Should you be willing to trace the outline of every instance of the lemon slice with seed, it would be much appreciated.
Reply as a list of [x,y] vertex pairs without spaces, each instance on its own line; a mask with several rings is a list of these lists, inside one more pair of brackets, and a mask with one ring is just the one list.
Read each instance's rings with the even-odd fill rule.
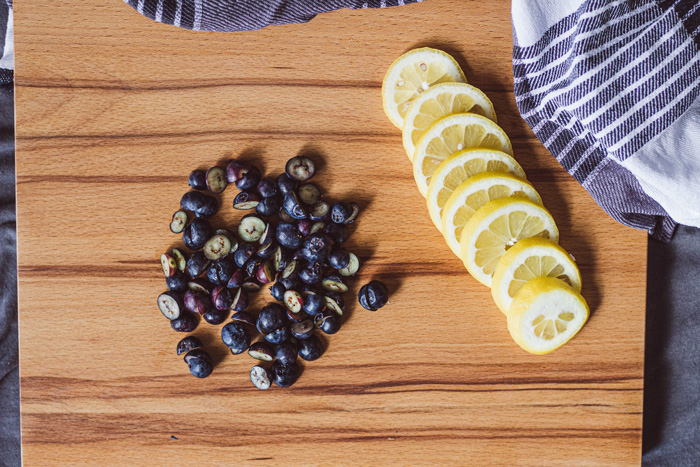
[[440,164],[450,156],[464,149],[475,148],[495,149],[511,155],[513,153],[510,141],[504,131],[497,125],[490,120],[480,115],[468,113],[460,113],[451,115],[440,119],[429,128],[418,141],[413,159],[414,178],[422,195],[425,196],[432,176]]
[[546,354],[562,346],[575,336],[587,321],[590,313],[589,308],[584,298],[575,290],[559,279],[548,277],[540,277],[527,282],[516,295],[508,310],[507,317],[508,329],[514,341],[526,351],[535,354]]
[[581,289],[581,276],[578,268],[572,257],[559,245],[548,239],[536,237],[521,240],[506,252],[500,260],[494,273],[491,292],[495,302],[502,312],[506,313],[514,297],[527,282],[538,277],[553,277],[563,281],[580,293]]
[[405,53],[392,63],[384,78],[382,86],[382,95],[384,111],[391,122],[398,128],[402,128],[404,116],[414,99],[434,85],[447,82],[467,82],[463,72],[453,57],[443,51],[431,48],[418,48]]
[[446,203],[442,212],[442,224],[441,229],[448,245],[456,255],[460,257],[460,241],[463,229],[471,217],[484,205],[492,200],[509,197],[518,197],[529,200],[537,204],[542,205],[540,196],[529,182],[508,173],[488,171],[472,176],[455,190]]
[[403,137],[403,144],[410,160],[415,152],[415,145],[424,132],[439,119],[452,114],[469,112],[481,115],[496,123],[497,119],[492,103],[482,91],[475,87],[465,83],[444,83],[433,86],[415,98],[404,117],[402,133]]
[[543,207],[531,201],[515,197],[507,197],[488,202],[475,213],[467,223],[462,232],[460,243],[460,256],[469,272],[479,281],[490,288],[492,281],[492,276],[500,259],[506,251],[521,239],[538,236],[550,239],[556,243],[559,236],[558,228],[549,212]]
[[525,179],[525,172],[513,157],[500,151],[488,149],[470,148],[453,154],[440,164],[433,174],[426,195],[427,206],[432,220],[436,227],[442,232],[442,222],[441,217],[443,208],[455,189],[470,177],[477,174],[488,171],[508,172]]

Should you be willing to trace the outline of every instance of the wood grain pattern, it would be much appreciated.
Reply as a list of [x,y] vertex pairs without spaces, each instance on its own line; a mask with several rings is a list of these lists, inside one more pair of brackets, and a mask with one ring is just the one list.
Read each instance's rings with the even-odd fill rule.
[[[188,32],[148,22],[119,1],[24,1],[15,4],[19,269],[23,449],[25,465],[299,465],[634,465],[640,462],[642,409],[646,235],[614,223],[541,146],[518,115],[512,92],[510,2],[437,0],[383,11],[340,11],[320,16],[309,23],[227,35]],[[329,339],[325,357],[307,365],[299,382],[290,390],[257,391],[247,381],[251,358],[231,356],[219,343],[218,329],[202,323],[197,330],[219,363],[210,379],[194,380],[174,352],[178,338],[155,307],[155,297],[164,288],[157,255],[179,240],[168,232],[168,221],[187,185],[187,172],[242,154],[275,174],[287,159],[301,150],[322,160],[320,183],[333,197],[356,197],[364,212],[349,246],[365,263],[358,282],[380,277],[393,290],[390,306],[374,314],[352,304],[342,331]],[[582,269],[585,296],[594,311],[588,325],[569,345],[544,358],[523,353],[510,339],[503,319],[486,289],[470,278],[433,228],[403,152],[400,136],[383,115],[379,90],[386,66],[406,49],[421,45],[438,46],[455,55],[472,83],[487,92],[525,170],[560,226],[562,245],[573,253]],[[215,221],[231,226],[239,216],[226,209]],[[224,192],[223,205],[230,206],[234,189]],[[255,306],[269,298],[262,292]]]

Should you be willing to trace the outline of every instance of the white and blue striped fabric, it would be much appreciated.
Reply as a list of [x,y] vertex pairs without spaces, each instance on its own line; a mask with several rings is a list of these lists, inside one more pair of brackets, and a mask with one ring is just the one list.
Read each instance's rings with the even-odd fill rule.
[[700,72],[700,2],[685,0],[548,0],[514,0],[512,7],[514,38],[513,63],[515,97],[521,114],[537,136],[568,172],[591,193],[601,207],[622,224],[646,230],[658,239],[669,240],[677,223],[700,227]]

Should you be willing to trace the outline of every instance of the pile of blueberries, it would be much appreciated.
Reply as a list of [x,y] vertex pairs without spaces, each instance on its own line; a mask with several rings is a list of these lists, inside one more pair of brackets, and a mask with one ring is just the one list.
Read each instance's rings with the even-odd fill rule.
[[[275,179],[263,178],[257,167],[234,159],[225,168],[213,167],[207,171],[195,170],[189,176],[190,191],[181,197],[181,209],[173,214],[170,226],[172,233],[182,234],[182,240],[190,255],[176,248],[160,256],[168,290],[157,298],[158,308],[169,319],[173,330],[191,333],[199,323],[198,314],[211,325],[220,325],[233,313],[232,320],[221,328],[221,339],[233,354],[247,353],[259,362],[250,372],[250,380],[257,388],[268,389],[273,382],[281,387],[292,386],[301,372],[296,356],[308,361],[317,360],[324,352],[323,344],[316,334],[316,329],[329,335],[340,331],[345,304],[343,294],[349,291],[347,278],[357,273],[360,264],[356,255],[342,248],[348,237],[348,226],[358,218],[359,209],[356,203],[337,202],[332,205],[324,200],[320,188],[309,181],[315,174],[316,166],[310,158],[298,156],[287,161],[284,172]],[[203,192],[222,193],[230,183],[240,190],[232,203],[237,210],[256,210],[242,217],[235,233],[225,229],[215,230],[207,219],[219,210],[219,198]],[[180,341],[177,348],[195,377],[205,378],[213,372],[213,361],[198,338],[189,335]],[[363,307],[375,311],[388,303],[388,290],[382,282],[374,280],[361,288],[357,298]],[[280,303],[271,302],[256,314],[247,311],[250,293],[261,289],[266,284],[270,284],[270,295]],[[257,330],[261,338],[250,344]]]

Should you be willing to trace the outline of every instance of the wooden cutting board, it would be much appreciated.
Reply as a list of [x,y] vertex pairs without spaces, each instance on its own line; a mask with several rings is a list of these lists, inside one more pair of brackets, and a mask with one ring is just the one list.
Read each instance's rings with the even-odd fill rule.
[[[641,460],[646,235],[613,222],[542,146],[519,117],[512,92],[510,2],[437,0],[380,11],[342,11],[322,15],[305,25],[293,25],[237,34],[194,33],[149,22],[120,1],[25,1],[15,4],[19,281],[24,465],[116,466],[149,465],[635,465]],[[196,331],[219,364],[207,380],[192,378],[174,348],[180,337],[156,309],[155,298],[164,288],[158,255],[180,241],[168,231],[170,217],[187,185],[188,171],[244,155],[272,174],[299,151],[313,155],[322,165],[318,181],[332,197],[358,200],[364,211],[349,245],[365,264],[356,285],[377,277],[392,289],[391,305],[373,314],[352,302],[342,331],[329,339],[324,358],[309,364],[293,389],[258,391],[247,380],[252,358],[229,355],[218,337],[219,328],[202,323]],[[423,44],[441,48],[455,55],[471,82],[489,95],[519,159],[561,228],[561,244],[575,256],[582,270],[585,296],[593,311],[590,322],[570,344],[547,356],[530,356],[513,343],[488,291],[469,276],[431,224],[401,145],[400,133],[384,118],[380,96],[381,80],[388,65],[404,51]],[[218,225],[234,225],[238,216],[229,208],[235,189],[223,194],[224,211],[216,220]],[[271,299],[262,291],[254,308]]]

